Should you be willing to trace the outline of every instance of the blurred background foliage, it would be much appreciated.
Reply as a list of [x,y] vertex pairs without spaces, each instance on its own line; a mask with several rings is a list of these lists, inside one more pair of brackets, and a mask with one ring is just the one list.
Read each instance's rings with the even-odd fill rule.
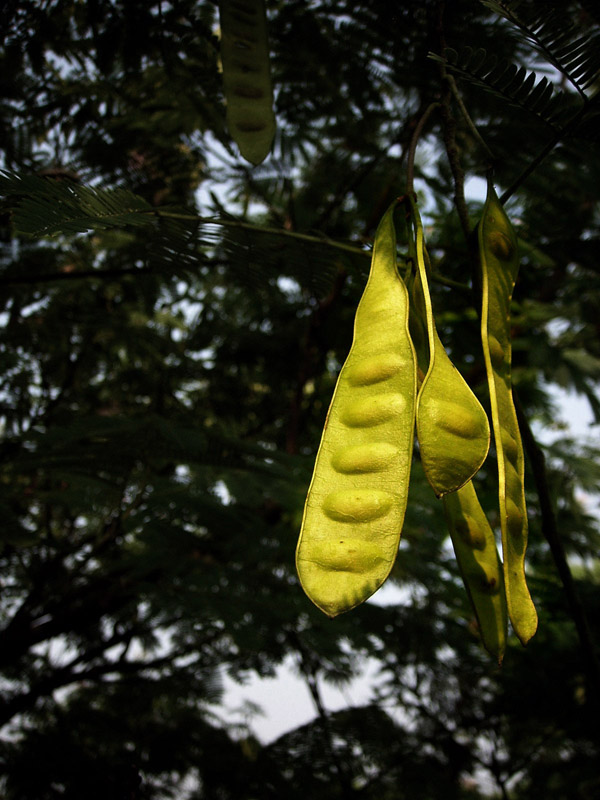
[[[595,423],[600,422],[600,260],[598,71],[592,58],[600,24],[592,2],[538,2],[289,0],[267,3],[278,130],[271,155],[256,169],[242,161],[227,133],[219,69],[217,7],[203,0],[5,0],[0,11],[0,137],[3,203],[0,209],[0,418],[0,589],[0,791],[7,800],[154,800],[475,798],[589,800],[600,797],[597,642],[600,616],[597,437],[572,438],[560,420],[556,387],[586,396]],[[407,153],[417,124],[432,101],[441,103],[420,136],[415,172],[437,281],[432,292],[441,335],[456,364],[486,402],[470,249],[481,200],[473,191],[463,200],[463,178],[482,177],[493,162],[499,192],[513,187],[507,206],[521,240],[522,264],[514,300],[514,380],[525,418],[544,443],[528,445],[529,580],[541,620],[538,633],[525,650],[513,638],[500,669],[482,649],[436,501],[415,458],[405,528],[392,579],[400,589],[386,606],[371,602],[332,622],[311,606],[296,582],[293,554],[313,461],[335,380],[351,341],[353,315],[368,272],[371,237],[385,207],[406,188]],[[270,676],[290,656],[315,701],[315,719],[267,744],[217,713],[225,677]],[[379,674],[369,705],[328,712],[321,696],[325,683],[344,686],[370,658]],[[534,72],[561,93],[555,114],[537,112],[525,75]],[[483,503],[496,520],[492,455],[477,479]],[[461,113],[448,74],[490,152],[484,149]],[[592,77],[582,91],[573,72],[574,50]],[[502,65],[489,81],[477,47]],[[526,69],[506,85],[503,60]],[[525,28],[506,18],[507,8],[521,15]]]

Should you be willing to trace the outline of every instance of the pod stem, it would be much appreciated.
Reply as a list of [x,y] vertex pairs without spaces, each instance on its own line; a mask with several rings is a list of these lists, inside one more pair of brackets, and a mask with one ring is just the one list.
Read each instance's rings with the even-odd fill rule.
[[433,362],[433,355],[435,351],[435,333],[432,304],[428,286],[427,270],[425,265],[423,228],[414,193],[409,196],[411,219],[414,227],[416,240],[415,245],[417,265],[425,307],[430,357],[430,369]]
[[462,98],[455,80],[453,76],[445,70],[445,77],[452,95],[460,110],[464,120],[471,133],[478,144],[489,160],[492,165],[496,160],[493,153],[479,132],[468,111]]
[[426,124],[433,111],[440,107],[440,103],[436,101],[429,105],[419,120],[416,126],[412,136],[408,153],[407,164],[407,194],[414,193],[414,169],[416,150],[419,139]]

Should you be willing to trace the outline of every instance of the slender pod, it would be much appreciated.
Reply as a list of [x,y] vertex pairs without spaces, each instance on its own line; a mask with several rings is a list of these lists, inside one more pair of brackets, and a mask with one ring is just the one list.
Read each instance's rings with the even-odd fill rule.
[[416,239],[414,248],[417,266],[412,288],[412,299],[419,315],[424,318],[427,334],[428,366],[418,394],[416,414],[417,433],[423,467],[428,480],[438,497],[457,490],[471,479],[481,467],[488,453],[490,438],[489,422],[483,408],[448,356],[437,334],[427,280],[422,224],[415,200],[410,198],[410,211]]
[[253,164],[260,164],[269,152],[275,132],[275,119],[273,111],[273,94],[270,76],[266,17],[264,0],[219,0],[219,10],[221,33],[221,56],[224,92],[227,103],[227,122],[230,133],[238,145],[242,156]]
[[516,634],[523,644],[527,643],[537,629],[537,614],[526,583],[524,563],[528,534],[528,528],[524,486],[524,454],[512,395],[511,372],[510,304],[519,265],[516,235],[494,189],[492,181],[488,178],[487,196],[478,232],[482,285],[481,335],[489,390],[492,420],[497,456],[499,487],[499,506],[503,549],[505,581],[509,616]]
[[477,619],[482,642],[487,651],[501,663],[505,651],[507,632],[507,606],[502,567],[493,531],[479,502],[473,483],[470,481],[455,492],[445,495],[443,499],[446,518],[456,557],[466,590]]
[[302,586],[311,600],[328,615],[333,617],[358,605],[375,592],[388,577],[396,557],[406,508],[413,445],[416,389],[416,359],[408,329],[408,297],[406,286],[397,273],[396,238],[393,217],[395,201],[382,218],[376,233],[370,275],[356,313],[352,346],[340,373],[326,420],[305,507],[296,556],[297,569]]
[[[444,509],[447,523],[463,582],[476,617],[482,642],[488,652],[501,662],[505,651],[507,626],[507,611],[502,568],[493,531],[480,504],[472,481],[468,481],[464,486],[443,496]],[[409,277],[408,286],[411,299],[410,316],[410,331],[417,355],[419,382],[421,386],[429,367],[429,350],[425,303],[418,271]]]

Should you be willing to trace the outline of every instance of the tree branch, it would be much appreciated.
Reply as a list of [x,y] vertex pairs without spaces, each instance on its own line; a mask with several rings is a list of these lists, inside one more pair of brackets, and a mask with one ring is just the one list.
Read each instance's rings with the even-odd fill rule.
[[[464,172],[460,160],[456,136],[456,121],[452,113],[450,99],[452,95],[451,86],[447,79],[448,74],[444,64],[440,64],[439,68],[443,86],[441,104],[441,109],[443,124],[443,137],[448,160],[453,177],[455,190],[454,201],[465,239],[469,241],[470,227],[469,218],[464,191]],[[445,10],[445,3],[443,0],[439,3],[438,12],[437,31],[442,53],[446,47],[443,19]]]
[[416,126],[412,136],[409,148],[407,163],[407,181],[406,179],[407,194],[412,194],[414,191],[414,169],[416,149],[424,128],[430,116],[440,105],[437,101],[429,105],[419,120]]
[[298,654],[299,669],[305,679],[316,709],[326,746],[332,763],[338,776],[343,800],[351,800],[356,796],[350,778],[335,749],[327,712],[323,703],[318,685],[317,670],[312,662],[311,654],[307,652],[296,631],[289,631],[288,636]]
[[535,439],[516,392],[513,391],[514,400],[521,434],[523,439],[524,447],[532,466],[534,479],[540,504],[542,532],[547,541],[566,595],[567,603],[578,635],[590,692],[596,704],[600,699],[600,664],[593,645],[589,626],[584,608],[579,598],[561,539],[559,535],[549,487],[547,479],[545,456]]
[[460,110],[464,120],[472,135],[488,158],[492,166],[495,162],[495,158],[491,150],[483,139],[471,117],[464,103],[453,75],[449,74],[444,67],[445,74],[445,78],[450,88],[451,93]]
[[[0,727],[6,724],[15,716],[33,707],[39,698],[47,696],[57,689],[84,681],[97,681],[107,674],[117,673],[122,677],[132,673],[138,673],[148,669],[160,667],[173,661],[177,654],[173,654],[156,658],[149,661],[130,661],[108,662],[94,665],[78,671],[72,669],[73,664],[57,669],[50,675],[46,675],[30,687],[28,691],[20,693],[8,699],[0,698]],[[79,657],[75,660],[79,662],[83,659]]]

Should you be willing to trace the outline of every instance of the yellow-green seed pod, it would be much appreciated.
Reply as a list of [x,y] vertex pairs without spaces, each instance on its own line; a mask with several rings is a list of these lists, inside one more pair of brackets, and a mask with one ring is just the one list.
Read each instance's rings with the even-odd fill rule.
[[516,236],[495,192],[492,181],[488,178],[488,192],[478,232],[482,285],[481,335],[489,389],[492,420],[497,455],[499,488],[499,504],[504,563],[504,572],[509,616],[516,634],[523,644],[527,643],[537,629],[537,615],[526,583],[524,563],[528,534],[527,516],[524,488],[524,462],[523,449],[512,394],[511,379],[510,303],[519,265]]
[[376,232],[370,275],[356,313],[352,346],[339,376],[325,425],[306,502],[296,556],[297,569],[302,586],[311,600],[328,615],[333,617],[358,605],[375,592],[387,578],[396,558],[406,506],[413,446],[416,390],[416,360],[408,329],[408,297],[406,287],[397,272],[395,231],[393,219],[395,201],[384,216]]
[[[488,453],[490,438],[489,422],[483,408],[448,356],[439,338],[435,325],[427,281],[422,225],[416,203],[411,199],[411,214],[416,236],[415,249],[418,271],[414,278],[412,289],[412,301],[417,316],[424,320],[427,333],[428,366],[418,394],[416,416],[417,433],[423,467],[428,480],[438,497],[455,491],[469,481],[481,467]],[[423,325],[415,325],[415,330],[423,329]]]
[[[478,623],[481,639],[485,648],[501,663],[506,644],[507,612],[502,567],[498,554],[494,534],[480,505],[472,482],[468,481],[464,486],[443,496],[446,519],[464,584]],[[410,329],[417,356],[421,381],[425,378],[429,363],[428,328],[425,320],[426,314],[425,304],[418,273],[411,276],[408,285],[411,298]]]
[[507,606],[502,568],[493,531],[479,502],[473,483],[470,481],[456,492],[445,495],[443,499],[446,517],[454,549],[465,587],[477,619],[482,642],[485,648],[501,663],[505,651],[507,632]]
[[221,56],[224,92],[227,103],[227,125],[244,158],[255,165],[261,163],[269,152],[275,132],[275,119],[273,111],[273,95],[270,74],[266,18],[264,0],[219,0],[219,11],[221,31]]

